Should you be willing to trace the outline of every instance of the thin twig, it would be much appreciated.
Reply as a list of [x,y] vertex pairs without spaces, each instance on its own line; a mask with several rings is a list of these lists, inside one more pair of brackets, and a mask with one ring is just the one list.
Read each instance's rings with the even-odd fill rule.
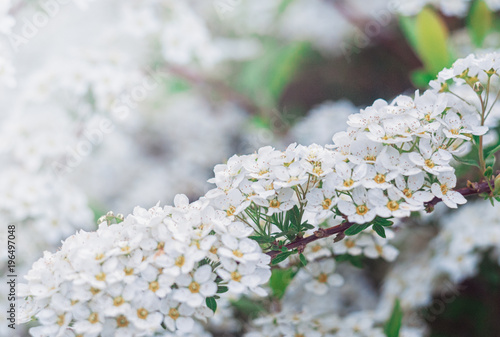
[[[355,224],[347,221],[339,225],[324,229],[320,229],[317,231],[317,235],[313,235],[306,237],[298,239],[284,246],[289,250],[291,250],[300,247],[304,247],[308,244],[322,238],[328,237],[333,235],[338,234],[342,235],[348,228]],[[461,188],[455,191],[463,195],[463,196],[467,196],[485,193],[489,193],[492,191],[487,182],[480,183],[469,183],[467,187]],[[431,209],[442,200],[436,197],[434,199],[426,203],[425,204],[426,209]],[[273,258],[278,255],[282,251],[270,251],[266,253],[266,254]],[[493,187],[494,181],[493,179],[490,183],[491,183]]]

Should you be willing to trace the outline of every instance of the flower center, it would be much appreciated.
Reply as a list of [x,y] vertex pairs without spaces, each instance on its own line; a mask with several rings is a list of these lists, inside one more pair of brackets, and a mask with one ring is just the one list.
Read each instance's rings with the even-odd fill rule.
[[279,208],[280,204],[280,202],[276,199],[274,199],[270,201],[269,206],[269,207],[274,208]]
[[243,257],[244,254],[238,249],[232,251],[233,255],[239,258]]
[[411,198],[412,196],[412,192],[409,188],[405,188],[403,191],[404,195],[408,198]]
[[325,198],[321,204],[324,210],[325,208],[325,210],[329,209],[332,204],[332,200],[328,198],[326,198],[326,200]]
[[314,246],[313,246],[311,250],[313,251],[311,252],[315,252],[314,253],[319,251],[321,248],[321,246],[320,245],[316,245]]
[[369,210],[367,206],[365,205],[360,205],[356,207],[356,213],[359,215],[365,215]]
[[375,247],[376,251],[380,254],[378,255],[382,255],[383,251],[383,250],[382,246],[378,245],[375,245]]
[[125,275],[128,276],[132,275],[134,271],[134,269],[129,267],[125,267],[124,270]]
[[197,282],[193,281],[188,287],[188,288],[191,292],[192,293],[198,293],[200,289],[200,286]]
[[93,295],[95,295],[99,293],[100,291],[100,289],[92,287],[91,286],[90,290]]
[[149,312],[144,308],[140,308],[137,310],[137,314],[138,318],[142,319],[146,319],[148,316]]
[[328,279],[328,275],[324,274],[326,273],[321,273],[318,277],[318,282],[322,283],[326,283]]
[[175,265],[178,267],[182,267],[184,265],[185,261],[184,255],[183,257],[182,255],[178,257],[175,260]]
[[237,271],[235,271],[231,273],[231,279],[237,282],[240,282],[242,278],[241,274]]
[[446,195],[448,191],[448,188],[446,184],[442,184],[440,188],[443,195]]
[[178,319],[180,315],[177,309],[175,308],[171,308],[169,311],[168,316],[174,320],[177,320]]
[[345,245],[347,248],[351,248],[355,246],[355,242],[352,240],[346,239],[345,241]]
[[116,318],[117,326],[121,328],[126,327],[127,327],[129,323],[127,319],[124,315],[121,315]]
[[103,272],[100,273],[95,276],[96,280],[101,281],[105,281],[106,277],[106,274]]
[[57,323],[60,327],[61,326],[64,324],[65,319],[65,315],[63,314],[62,314],[58,316]]
[[385,182],[385,175],[381,174],[377,174],[374,178],[374,180],[376,183],[381,184]]
[[387,206],[387,208],[391,211],[395,211],[399,209],[399,203],[397,201],[391,200],[393,201],[389,201],[386,206]]
[[211,252],[209,253],[216,254],[218,249],[216,248],[218,247],[212,246],[209,251]]
[[125,302],[122,296],[118,296],[113,299],[113,305],[116,306],[120,306]]
[[160,287],[159,288],[159,283],[157,281],[153,281],[151,282],[150,282],[149,286],[149,290],[153,291],[151,292],[156,292]]
[[99,318],[98,313],[95,313],[95,312],[91,314],[90,315],[88,319],[88,321],[92,324],[98,323],[99,322]]
[[226,211],[227,216],[231,216],[234,215],[235,211],[236,211],[236,207],[234,206],[230,206]]
[[346,187],[351,187],[354,183],[355,182],[351,179],[347,179],[349,180],[344,180],[343,184],[345,188]]
[[366,156],[365,156],[364,160],[367,161],[376,161],[376,156],[372,155],[368,155]]
[[430,168],[432,169],[435,165],[433,161],[431,159],[427,159],[426,161],[425,159],[425,165]]
[[319,166],[314,166],[312,172],[317,175],[320,175],[324,173],[324,172],[321,167],[321,165],[317,165]]

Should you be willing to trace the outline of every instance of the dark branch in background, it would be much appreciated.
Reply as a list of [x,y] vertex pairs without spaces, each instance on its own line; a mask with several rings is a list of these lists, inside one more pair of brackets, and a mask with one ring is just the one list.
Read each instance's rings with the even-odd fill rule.
[[[312,235],[304,238],[300,238],[284,246],[289,250],[298,248],[299,252],[302,252],[307,244],[322,238],[328,237],[337,234],[337,239],[342,239],[346,230],[355,224],[347,221],[342,224],[325,229],[319,229]],[[475,195],[485,193],[491,193],[492,191],[487,182],[477,183],[472,183],[468,182],[468,186],[454,191],[456,191],[465,196]],[[436,197],[429,202],[425,203],[425,210],[432,211],[435,205],[439,203],[441,199]],[[273,258],[278,255],[282,251],[268,251],[266,254]],[[494,179],[489,183],[494,187]]]
[[209,88],[217,93],[227,100],[235,103],[251,114],[259,114],[260,109],[250,98],[239,92],[223,82],[211,79],[205,78],[183,67],[172,65],[168,65],[164,68],[169,73],[182,79],[194,85],[201,87]]

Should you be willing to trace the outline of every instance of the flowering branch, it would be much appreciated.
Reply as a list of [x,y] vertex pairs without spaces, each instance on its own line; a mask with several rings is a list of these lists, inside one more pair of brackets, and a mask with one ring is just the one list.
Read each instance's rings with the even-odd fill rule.
[[[303,251],[306,245],[319,239],[331,236],[337,234],[339,239],[343,239],[345,230],[356,224],[351,222],[347,221],[339,225],[324,229],[317,230],[313,235],[298,239],[291,243],[283,246],[290,250],[298,248],[299,251]],[[461,188],[455,191],[466,197],[467,196],[485,193],[491,193],[492,191],[488,182],[476,183],[478,182],[471,183],[469,182],[467,187]],[[436,197],[425,204],[428,211],[432,211],[435,205],[439,203],[442,199]],[[275,250],[267,252],[267,253],[272,259],[283,251]],[[494,180],[491,180],[491,186],[494,186]]]

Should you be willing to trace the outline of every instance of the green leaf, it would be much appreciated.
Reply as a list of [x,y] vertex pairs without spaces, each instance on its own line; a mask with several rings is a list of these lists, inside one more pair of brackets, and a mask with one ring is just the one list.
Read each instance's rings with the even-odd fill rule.
[[261,244],[270,243],[274,242],[274,239],[270,237],[258,236],[249,236],[249,238]]
[[209,309],[211,309],[215,314],[215,312],[217,308],[217,303],[214,297],[207,297],[206,300],[206,304]]
[[289,269],[273,269],[269,284],[271,288],[273,295],[280,300],[285,293],[286,289],[294,277],[294,273],[292,269],[288,268]]
[[453,155],[453,158],[458,162],[461,164],[467,165],[470,166],[475,166],[479,168],[480,166],[477,160],[470,158],[464,157],[460,157]]
[[416,25],[415,18],[407,16],[400,16],[399,18],[399,22],[401,30],[405,36],[407,41],[414,50],[416,50],[418,45],[417,41],[416,32]]
[[359,233],[365,229],[369,227],[369,224],[354,224],[345,231],[344,234],[350,236],[355,235]]
[[423,63],[426,70],[434,74],[436,74],[445,67],[451,65],[452,59],[447,43],[448,35],[448,30],[442,18],[434,10],[429,7],[425,7],[416,17],[415,28],[416,51]]
[[493,14],[486,4],[483,0],[475,0],[472,5],[467,18],[467,23],[468,31],[471,37],[472,42],[478,47],[481,47],[487,34],[492,28],[493,18]]
[[385,230],[383,226],[378,224],[374,224],[373,227],[374,231],[380,236],[383,238],[386,238]]
[[389,227],[393,225],[395,223],[391,220],[386,218],[377,217],[371,222],[375,225],[378,225],[386,227]]
[[263,106],[273,108],[276,106],[283,91],[293,78],[305,58],[307,58],[311,50],[308,42],[297,42],[286,46],[280,45],[277,41],[269,39],[263,41],[263,48],[266,52],[262,54],[262,56],[244,64],[243,65],[237,85],[239,89]]
[[429,82],[435,78],[435,73],[429,71],[424,69],[418,69],[414,71],[410,75],[412,83],[418,88],[424,88],[428,87]]
[[498,145],[491,148],[486,149],[484,153],[484,156],[487,160],[490,157],[494,156],[499,150],[500,152],[500,145]]
[[299,256],[301,262],[303,266],[305,266],[309,263],[308,262],[304,255],[301,253]]
[[251,318],[255,318],[261,314],[261,313],[266,312],[266,310],[263,306],[253,299],[250,299],[244,295],[237,300],[232,300],[231,302],[232,306],[238,310],[241,313]]
[[217,294],[218,293],[224,293],[228,291],[228,287],[224,286],[218,286]]
[[399,334],[402,322],[403,314],[402,309],[401,311],[400,303],[398,299],[396,299],[391,316],[387,322],[384,328],[384,331],[387,337],[399,337]]
[[271,261],[271,265],[275,265],[287,259],[293,252],[289,251],[287,252],[283,252],[279,254]]

